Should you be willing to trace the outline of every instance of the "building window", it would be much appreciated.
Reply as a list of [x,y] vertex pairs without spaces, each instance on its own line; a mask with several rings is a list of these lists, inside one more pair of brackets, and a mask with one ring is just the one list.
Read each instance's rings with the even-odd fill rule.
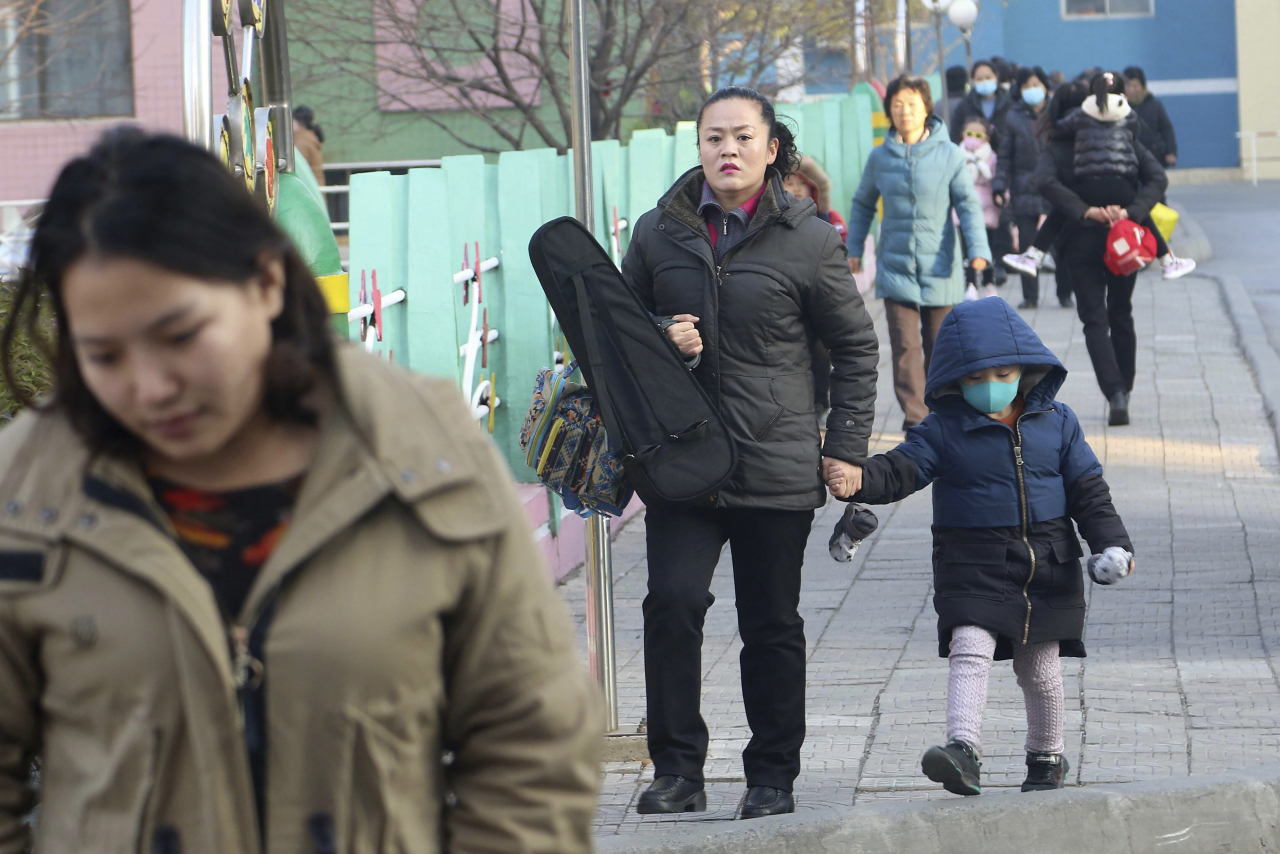
[[134,115],[129,0],[16,0],[0,4],[0,120],[129,116]]
[[1154,0],[1062,0],[1063,18],[1129,17],[1138,16],[1152,16],[1154,12]]

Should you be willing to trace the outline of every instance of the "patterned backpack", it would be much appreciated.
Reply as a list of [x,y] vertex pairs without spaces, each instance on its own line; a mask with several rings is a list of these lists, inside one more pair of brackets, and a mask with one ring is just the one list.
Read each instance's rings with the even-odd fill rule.
[[586,386],[568,379],[578,369],[575,361],[560,370],[545,368],[538,372],[531,406],[521,429],[519,441],[527,462],[544,484],[561,496],[565,506],[584,518],[594,512],[614,516],[620,515],[634,493],[625,476],[619,454],[610,448],[598,405]]

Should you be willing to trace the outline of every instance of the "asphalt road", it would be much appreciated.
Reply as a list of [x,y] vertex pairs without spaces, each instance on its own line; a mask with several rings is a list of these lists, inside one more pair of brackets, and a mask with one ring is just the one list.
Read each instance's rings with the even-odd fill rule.
[[1212,275],[1215,271],[1239,275],[1250,294],[1267,329],[1271,345],[1280,351],[1280,181],[1262,181],[1255,187],[1249,182],[1238,182],[1174,187],[1169,191],[1170,198],[1183,205],[1202,227],[1213,246],[1214,258],[1200,267],[1199,271]]

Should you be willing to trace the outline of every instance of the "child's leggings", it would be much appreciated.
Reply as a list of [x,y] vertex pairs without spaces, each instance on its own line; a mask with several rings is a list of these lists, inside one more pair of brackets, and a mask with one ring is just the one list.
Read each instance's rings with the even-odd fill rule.
[[[965,741],[981,756],[981,729],[986,706],[989,674],[996,648],[996,636],[984,629],[972,625],[954,628],[950,644],[947,717],[948,739]],[[1018,683],[1024,694],[1028,726],[1025,751],[1040,753],[1063,753],[1064,693],[1059,658],[1059,643],[1055,642],[1014,646],[1013,667]]]

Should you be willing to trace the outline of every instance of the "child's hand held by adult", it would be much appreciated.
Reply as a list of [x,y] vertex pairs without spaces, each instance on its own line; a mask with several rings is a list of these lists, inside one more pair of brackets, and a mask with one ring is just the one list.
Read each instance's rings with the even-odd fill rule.
[[848,261],[851,274],[857,274],[862,272],[862,261],[861,257],[850,257]]
[[823,457],[823,475],[831,495],[839,499],[850,498],[861,489],[863,468],[839,459]]

